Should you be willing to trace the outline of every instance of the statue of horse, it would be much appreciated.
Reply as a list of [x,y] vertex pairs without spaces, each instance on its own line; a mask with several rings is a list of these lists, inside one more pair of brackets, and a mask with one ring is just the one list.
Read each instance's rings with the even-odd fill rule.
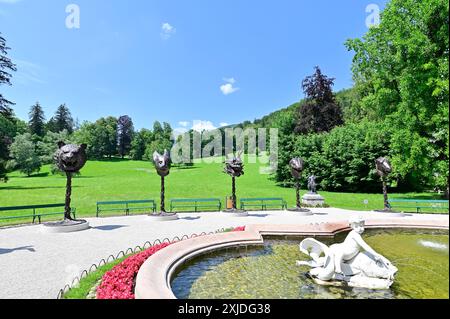
[[376,159],[375,163],[376,167],[377,174],[382,178],[388,176],[392,171],[392,167],[388,159],[384,157],[379,157],[381,158]]
[[291,171],[292,176],[297,180],[299,180],[301,177],[302,172],[304,168],[304,162],[302,158],[293,158],[289,163],[289,164]]

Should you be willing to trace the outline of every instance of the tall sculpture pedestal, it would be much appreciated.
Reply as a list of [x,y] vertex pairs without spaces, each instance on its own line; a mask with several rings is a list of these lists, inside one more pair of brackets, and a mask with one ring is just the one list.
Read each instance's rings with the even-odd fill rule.
[[150,220],[155,221],[172,221],[177,220],[179,219],[178,214],[174,213],[170,213],[165,214],[157,214],[149,215]]
[[43,224],[41,230],[45,233],[68,233],[81,231],[86,230],[90,228],[90,226],[88,222],[84,220],[63,220],[65,221],[56,222],[52,222]]
[[315,207],[319,207],[324,205],[325,204],[325,200],[322,196],[318,194],[308,193],[309,194],[305,194],[302,198],[302,203],[309,206]]

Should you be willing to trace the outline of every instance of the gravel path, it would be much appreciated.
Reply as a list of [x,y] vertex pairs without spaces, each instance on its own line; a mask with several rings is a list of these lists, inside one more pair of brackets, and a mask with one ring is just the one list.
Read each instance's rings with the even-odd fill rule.
[[[16,298],[51,299],[55,298],[62,287],[69,283],[85,269],[107,257],[111,254],[116,255],[119,251],[159,239],[179,237],[196,233],[216,231],[221,228],[241,226],[251,224],[296,224],[342,220],[347,220],[352,216],[375,217],[376,213],[349,211],[330,208],[313,210],[320,215],[302,217],[292,212],[252,212],[250,216],[243,218],[227,216],[220,213],[194,213],[182,214],[180,220],[168,222],[152,222],[148,216],[114,217],[110,218],[88,219],[92,229],[76,233],[62,234],[43,234],[39,225],[0,229],[0,299]],[[448,215],[413,215],[403,218],[448,220]]]

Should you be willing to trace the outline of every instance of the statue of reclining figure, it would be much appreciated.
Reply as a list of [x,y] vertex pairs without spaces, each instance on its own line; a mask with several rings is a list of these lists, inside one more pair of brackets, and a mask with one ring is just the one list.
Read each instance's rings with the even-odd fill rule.
[[338,285],[347,284],[348,286],[355,287],[375,289],[388,289],[393,283],[394,277],[398,270],[390,261],[373,250],[363,239],[361,235],[364,231],[364,220],[359,218],[349,222],[352,230],[348,235],[343,243],[338,244],[334,244],[329,247],[314,239],[310,238],[303,240],[300,244],[300,251],[311,257],[312,261],[297,261],[297,265],[301,266],[305,265],[313,268],[309,273],[316,283],[324,285]]

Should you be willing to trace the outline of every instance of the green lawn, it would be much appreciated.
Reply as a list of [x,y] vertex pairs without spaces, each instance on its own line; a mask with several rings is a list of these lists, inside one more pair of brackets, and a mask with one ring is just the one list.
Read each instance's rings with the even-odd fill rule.
[[[115,159],[110,161],[89,161],[83,169],[82,175],[73,179],[72,206],[77,209],[77,216],[94,216],[96,211],[96,201],[118,200],[159,199],[160,180],[150,162],[122,160]],[[201,163],[189,168],[173,168],[166,180],[166,203],[172,198],[216,197],[223,199],[230,194],[231,182],[230,177],[223,173],[222,164],[218,163],[211,164]],[[65,176],[51,175],[49,166],[45,166],[37,176],[27,177],[17,172],[10,174],[10,179],[8,183],[0,185],[0,207],[9,206],[57,203],[64,203],[65,189]],[[237,179],[237,187],[238,197],[282,197],[288,201],[289,206],[294,206],[295,200],[295,193],[293,189],[279,187],[268,176],[259,173],[259,165],[247,163],[245,167],[245,175]],[[381,194],[363,194],[320,192],[326,198],[326,203],[333,207],[357,210],[383,209],[383,199]],[[427,193],[410,193],[406,194],[393,194],[391,198],[435,198],[437,194]],[[367,206],[362,202],[366,199],[370,201]]]

